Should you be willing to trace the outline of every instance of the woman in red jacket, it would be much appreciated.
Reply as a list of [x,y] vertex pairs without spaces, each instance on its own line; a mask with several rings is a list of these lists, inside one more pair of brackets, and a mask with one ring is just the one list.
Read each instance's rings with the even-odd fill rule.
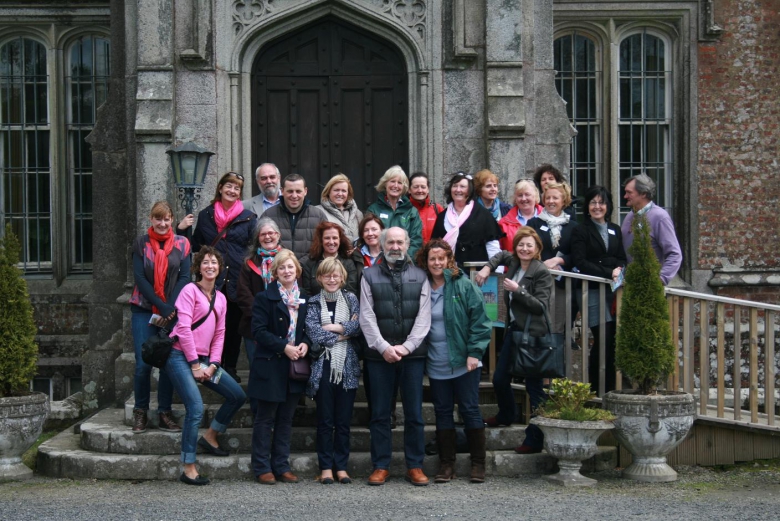
[[540,199],[539,192],[533,181],[529,179],[522,179],[515,184],[514,197],[515,206],[505,215],[498,222],[500,228],[505,233],[504,237],[500,239],[501,250],[512,251],[512,244],[514,236],[519,228],[527,223],[530,219],[539,215],[543,209],[539,204]]
[[443,211],[443,207],[440,205],[431,201],[429,195],[429,180],[426,174],[422,172],[416,172],[411,175],[409,192],[412,205],[418,210],[423,224],[422,239],[423,237],[423,244],[427,243],[430,239],[438,214]]

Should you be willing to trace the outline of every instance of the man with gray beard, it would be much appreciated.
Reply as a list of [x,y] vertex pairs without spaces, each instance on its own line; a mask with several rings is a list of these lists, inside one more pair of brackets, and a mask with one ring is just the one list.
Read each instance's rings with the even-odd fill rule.
[[256,169],[256,183],[261,192],[256,196],[248,200],[243,201],[244,208],[251,211],[260,217],[264,211],[280,203],[280,173],[277,167],[271,163],[263,163]]
[[414,265],[407,254],[411,240],[404,228],[392,227],[383,231],[380,240],[383,246],[384,261],[364,270],[361,285],[361,309],[360,324],[369,348],[365,356],[371,387],[370,399],[371,407],[371,457],[374,470],[368,481],[368,485],[383,485],[388,477],[392,454],[391,405],[395,397],[395,381],[399,380],[404,411],[404,450],[407,469],[406,480],[417,486],[429,485],[429,481],[422,470],[424,455],[424,425],[422,417],[422,385],[427,349],[423,342],[430,328],[431,320],[430,286],[425,272]]

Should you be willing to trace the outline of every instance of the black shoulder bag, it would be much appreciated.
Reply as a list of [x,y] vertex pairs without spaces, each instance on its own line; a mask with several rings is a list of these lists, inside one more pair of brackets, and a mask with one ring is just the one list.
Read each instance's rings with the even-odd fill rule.
[[[178,337],[169,337],[170,331],[161,327],[157,334],[150,337],[142,344],[142,358],[144,362],[154,367],[160,368],[164,367],[169,357],[174,344],[178,339]],[[206,315],[191,325],[191,330],[195,330],[202,325],[211,313],[213,309],[216,298],[216,289],[210,300],[210,306]]]
[[541,337],[533,337],[529,333],[531,314],[527,314],[524,331],[512,331],[512,342],[514,351],[511,358],[510,374],[519,378],[559,378],[565,376],[565,358],[562,335],[552,333],[549,316],[545,306],[544,316],[547,327],[547,333]]

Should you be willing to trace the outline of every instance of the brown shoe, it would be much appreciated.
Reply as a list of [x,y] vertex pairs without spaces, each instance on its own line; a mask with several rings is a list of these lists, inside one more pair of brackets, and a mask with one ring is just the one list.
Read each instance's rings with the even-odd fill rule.
[[257,479],[260,484],[269,485],[274,485],[277,483],[275,478],[272,472],[267,472],[257,477]]
[[434,483],[446,483],[456,478],[454,466],[456,461],[456,433],[455,429],[443,429],[436,432],[437,440],[437,446],[440,463],[439,471],[434,478]]
[[389,476],[389,471],[385,469],[375,469],[369,477],[368,480],[368,484],[374,486],[384,485],[386,481]]
[[291,472],[289,471],[288,471],[278,476],[277,477],[278,481],[285,483],[297,483],[299,482],[299,478]]
[[159,413],[159,422],[158,429],[169,432],[179,432],[183,429],[178,425],[174,419],[171,411],[167,411]]
[[405,479],[411,483],[415,486],[427,486],[430,482],[423,472],[421,468],[414,468],[408,470],[406,474]]
[[132,433],[142,433],[146,432],[148,420],[147,415],[147,411],[142,409],[133,409],[133,420]]

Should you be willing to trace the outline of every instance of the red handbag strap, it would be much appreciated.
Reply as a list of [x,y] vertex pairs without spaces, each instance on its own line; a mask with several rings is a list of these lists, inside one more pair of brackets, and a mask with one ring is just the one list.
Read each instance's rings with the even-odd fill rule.
[[257,275],[262,277],[262,272],[260,268],[250,259],[247,259],[246,263]]

